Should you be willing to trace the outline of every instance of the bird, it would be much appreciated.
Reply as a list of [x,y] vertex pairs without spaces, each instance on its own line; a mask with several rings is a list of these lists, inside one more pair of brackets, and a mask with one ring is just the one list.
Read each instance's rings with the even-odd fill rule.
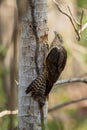
[[29,86],[27,87],[25,91],[26,93],[27,94],[31,92],[31,96],[36,100],[37,100],[37,101],[41,107],[44,106],[47,96],[48,97],[51,90],[54,84],[58,79],[65,67],[67,59],[67,52],[63,45],[63,41],[61,35],[56,32],[54,32],[55,36],[53,42],[51,43],[49,51],[45,59],[45,66],[43,71],[37,78],[33,80]]

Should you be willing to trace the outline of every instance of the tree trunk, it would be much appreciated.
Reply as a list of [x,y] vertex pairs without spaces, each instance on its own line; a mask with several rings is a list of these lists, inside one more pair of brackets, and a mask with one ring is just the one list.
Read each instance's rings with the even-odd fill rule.
[[[46,51],[47,45],[46,47],[48,37],[47,18],[47,0],[29,0],[28,6],[26,11],[21,19],[21,25],[22,29],[20,37],[19,57],[19,96],[19,104],[18,102],[19,112],[18,116],[19,120],[19,130],[42,130],[41,122],[41,118],[40,111],[38,105],[38,103],[34,100],[32,98],[29,93],[27,96],[25,93],[26,86],[27,87],[43,70],[43,62],[45,57]],[[44,121],[46,121],[47,115],[47,100],[46,103],[43,109],[44,113]],[[26,0],[25,1],[26,3]]]

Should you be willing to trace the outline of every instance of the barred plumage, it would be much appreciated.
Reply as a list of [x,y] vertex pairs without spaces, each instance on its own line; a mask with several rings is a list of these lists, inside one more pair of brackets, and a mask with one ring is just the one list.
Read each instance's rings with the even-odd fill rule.
[[54,84],[58,79],[65,66],[67,58],[67,53],[65,49],[60,43],[62,43],[63,42],[60,36],[61,35],[58,35],[55,31],[55,37],[52,43],[50,48],[51,48],[46,58],[45,63],[45,67],[43,73],[39,76],[28,86],[26,90],[26,94],[30,92],[31,92],[32,97],[36,100],[37,100],[40,106],[42,107],[45,103],[46,98],[49,94]]
[[31,96],[36,100],[37,100],[40,106],[43,106],[45,102],[46,97],[45,94],[46,86],[47,74],[46,73],[48,72],[44,71],[43,73],[34,80],[32,82],[27,88],[25,92],[26,92],[27,95],[30,91],[31,92]]

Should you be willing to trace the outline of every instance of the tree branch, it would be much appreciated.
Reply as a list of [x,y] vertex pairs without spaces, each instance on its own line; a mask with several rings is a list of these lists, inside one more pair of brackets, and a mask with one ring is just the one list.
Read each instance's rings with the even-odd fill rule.
[[84,12],[83,10],[82,10],[80,22],[80,29],[82,29],[82,23]]
[[71,16],[71,17],[76,24],[80,27],[81,25],[73,15],[71,11],[69,6],[67,6],[69,12]]
[[[87,97],[83,97],[85,98],[76,99],[78,100],[73,100],[60,104],[57,105],[51,108],[49,108],[48,112],[52,112],[56,110],[66,106],[69,105],[79,102],[86,100],[87,100]],[[18,114],[18,110],[10,111],[7,110],[0,112],[0,118],[6,115],[8,115],[12,114],[13,115]]]
[[85,98],[76,99],[78,100],[73,100],[60,104],[57,105],[53,107],[48,109],[48,112],[52,112],[56,110],[66,106],[69,105],[82,101],[87,100],[87,97],[83,97]]
[[87,27],[87,23],[85,23],[79,31],[79,33],[83,32]]
[[70,83],[81,82],[87,84],[87,79],[83,78],[76,78],[78,77],[74,78],[62,80],[59,80],[54,84],[57,85],[68,83]]
[[6,115],[11,115],[12,114],[13,115],[18,114],[18,110],[10,111],[11,110],[6,110],[1,112],[0,113],[0,118]]
[[[81,18],[80,19],[80,23],[76,20],[72,14],[72,13],[69,6],[67,6],[68,10],[70,14],[71,15],[69,15],[60,8],[58,2],[55,1],[57,0],[53,0],[54,3],[59,11],[63,14],[68,17],[72,25],[77,36],[77,38],[80,42],[80,35],[81,31],[78,30],[82,30],[82,24],[83,16],[84,12],[82,10]],[[76,27],[77,25],[79,28],[79,29]]]

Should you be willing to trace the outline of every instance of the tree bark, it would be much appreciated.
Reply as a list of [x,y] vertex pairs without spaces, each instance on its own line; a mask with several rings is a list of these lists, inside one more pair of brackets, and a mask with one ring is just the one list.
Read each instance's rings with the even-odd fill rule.
[[[21,25],[22,29],[20,37],[19,56],[19,93],[18,91],[19,97],[18,103],[19,111],[18,117],[19,123],[19,127],[18,125],[19,130],[42,130],[41,123],[41,117],[39,108],[38,103],[34,100],[32,98],[30,94],[26,95],[25,92],[26,87],[43,71],[43,62],[45,57],[47,45],[48,36],[47,19],[47,0],[29,0],[27,11],[26,11],[21,19]],[[48,105],[46,100],[46,103],[43,109],[44,113],[44,122],[46,121],[47,115],[47,107]]]

